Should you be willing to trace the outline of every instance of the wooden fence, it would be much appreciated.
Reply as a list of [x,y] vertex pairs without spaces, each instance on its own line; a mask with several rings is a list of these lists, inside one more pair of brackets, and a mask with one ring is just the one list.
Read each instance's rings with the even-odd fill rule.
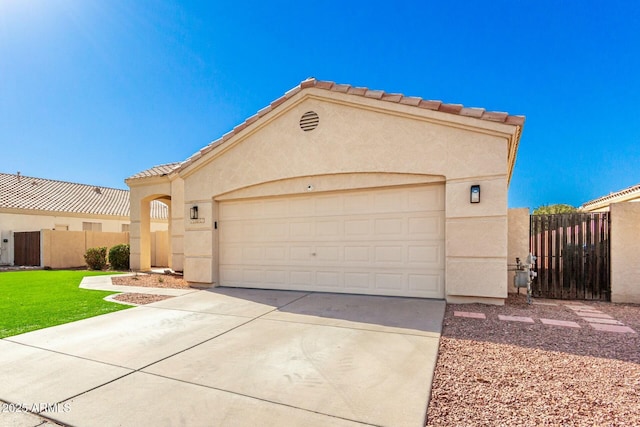
[[609,301],[611,296],[609,267],[610,263],[609,237],[610,231],[610,219],[608,211],[603,213],[579,213],[548,215],[533,215],[530,219],[530,244],[531,252],[538,257],[535,268],[539,276],[532,283],[533,296],[547,298],[599,300]]

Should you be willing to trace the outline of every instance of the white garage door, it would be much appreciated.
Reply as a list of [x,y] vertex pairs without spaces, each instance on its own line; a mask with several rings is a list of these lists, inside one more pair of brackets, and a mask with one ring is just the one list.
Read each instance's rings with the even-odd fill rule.
[[444,298],[444,186],[440,184],[415,187],[392,188],[222,202],[220,206],[219,246],[220,252],[220,282],[222,286],[317,291],[438,298]]

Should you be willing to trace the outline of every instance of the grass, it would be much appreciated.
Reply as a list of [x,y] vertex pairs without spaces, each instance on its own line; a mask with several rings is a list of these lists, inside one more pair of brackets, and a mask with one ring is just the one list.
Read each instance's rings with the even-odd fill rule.
[[79,289],[79,285],[83,277],[110,274],[105,272],[79,271],[54,271],[38,270],[34,271],[0,272],[0,338],[16,335],[31,331],[125,309],[130,307],[106,301],[102,299],[115,292]]

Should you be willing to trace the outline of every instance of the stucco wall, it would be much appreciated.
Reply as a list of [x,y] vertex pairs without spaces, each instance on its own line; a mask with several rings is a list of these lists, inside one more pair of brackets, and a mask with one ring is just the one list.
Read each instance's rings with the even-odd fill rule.
[[52,268],[62,268],[81,267],[86,266],[84,255],[88,248],[99,247],[107,247],[107,250],[117,244],[128,243],[129,239],[129,233],[125,232],[104,232],[70,231],[41,230],[41,246],[43,265]]
[[640,303],[640,203],[618,203],[610,205],[611,221],[610,251],[611,255],[611,302]]
[[[54,268],[69,268],[86,266],[84,255],[87,249],[95,247],[107,247],[107,255],[110,248],[118,244],[129,243],[129,232],[104,232],[70,231],[41,230],[41,250],[43,262],[43,266]],[[167,266],[168,254],[168,231],[158,231],[151,234],[154,244],[152,251],[153,258],[157,263],[153,266]]]
[[[253,196],[273,195],[278,185],[260,185],[264,183],[286,182],[286,184],[308,182],[318,189],[329,180],[328,176],[339,174],[343,178],[362,173],[375,175],[378,180],[385,174],[406,175],[408,180],[420,175],[427,179],[437,177],[446,180],[446,295],[470,302],[473,298],[500,299],[507,297],[507,229],[508,138],[514,127],[493,122],[478,124],[478,120],[452,115],[445,115],[404,105],[383,103],[365,98],[355,101],[347,95],[332,93],[329,100],[308,96],[301,96],[287,108],[258,120],[249,131],[209,154],[181,175],[184,179],[184,214],[187,219],[189,206],[198,205],[200,220],[194,221],[185,220],[184,250],[186,279],[193,282],[213,283],[216,277],[215,228],[215,199],[233,192],[252,192]],[[311,110],[318,112],[321,124],[312,132],[302,132],[298,124],[301,114]],[[469,203],[470,185],[481,185],[481,201],[478,205]],[[300,194],[305,191],[306,186],[299,189]]]
[[[518,256],[524,263],[530,251],[529,243],[530,217],[529,208],[516,208],[508,210],[508,265],[514,264]],[[509,292],[517,292],[517,288],[513,285],[515,272],[509,270],[508,279],[508,286]]]
[[151,260],[152,266],[160,267],[169,265],[169,235],[168,231],[152,232],[151,235],[151,239],[152,243],[151,248]]

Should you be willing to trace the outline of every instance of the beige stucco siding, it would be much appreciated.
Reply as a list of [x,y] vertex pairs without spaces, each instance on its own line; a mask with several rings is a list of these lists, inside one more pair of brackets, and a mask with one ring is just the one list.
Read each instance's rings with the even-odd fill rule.
[[[184,250],[186,279],[191,281],[210,283],[216,280],[218,253],[213,253],[216,237],[214,213],[218,199],[223,200],[230,195],[253,197],[290,193],[297,187],[301,195],[311,186],[317,192],[338,186],[347,187],[349,180],[361,180],[358,185],[364,186],[362,177],[369,174],[372,187],[413,183],[421,176],[426,181],[445,181],[446,261],[446,295],[505,298],[507,291],[507,229],[508,139],[514,132],[513,126],[434,112],[404,105],[383,103],[364,98],[353,101],[346,94],[332,93],[328,98],[300,95],[285,108],[263,118],[224,145],[208,153],[180,174],[184,179],[184,214],[187,219],[189,206],[198,205],[201,220],[196,223],[185,220]],[[312,110],[319,114],[320,124],[313,132],[303,132],[298,125],[301,114]],[[481,184],[481,204],[469,204],[470,185]]]
[[[196,170],[186,172],[185,201],[200,200],[259,183],[281,180],[294,177],[357,172],[378,172],[441,175],[451,179],[490,176],[504,176],[506,185],[507,165],[507,140],[503,138],[439,124],[434,124],[417,117],[391,116],[380,111],[373,111],[329,103],[315,99],[307,99],[269,122],[248,137],[210,154],[211,160]],[[320,117],[320,124],[315,131],[302,132],[297,124],[301,115],[308,110],[316,111]]]
[[[514,265],[518,256],[524,263],[530,251],[529,242],[530,220],[529,208],[515,208],[508,210],[508,264]],[[510,271],[508,277],[509,292],[518,292],[513,283],[514,271]]]
[[610,253],[611,265],[611,302],[640,303],[640,203],[617,203],[610,205],[611,219]]

